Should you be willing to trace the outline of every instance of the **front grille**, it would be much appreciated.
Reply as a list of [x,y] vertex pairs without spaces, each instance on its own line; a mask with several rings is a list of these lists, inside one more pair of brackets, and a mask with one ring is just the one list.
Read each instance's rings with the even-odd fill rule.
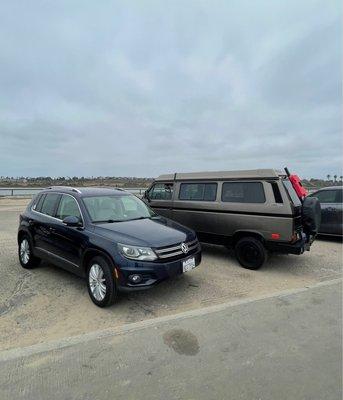
[[194,240],[189,242],[185,242],[185,243],[188,247],[188,252],[184,253],[181,248],[182,243],[176,244],[171,246],[160,248],[154,250],[158,257],[158,258],[163,259],[176,258],[174,257],[181,258],[178,256],[184,256],[182,257],[189,255],[193,253],[197,250],[199,243],[197,239]]

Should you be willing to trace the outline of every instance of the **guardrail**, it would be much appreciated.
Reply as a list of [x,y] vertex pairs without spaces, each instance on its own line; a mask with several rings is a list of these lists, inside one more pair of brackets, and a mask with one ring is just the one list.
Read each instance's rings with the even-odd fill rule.
[[[12,188],[10,187],[2,188],[0,188],[0,197],[6,197],[23,196],[31,197],[35,194],[44,189],[45,188],[33,188],[27,187],[23,188],[15,187]],[[136,194],[142,196],[144,192],[148,188],[121,188],[133,194]],[[108,187],[115,188],[117,187],[108,186],[104,186],[102,187]]]

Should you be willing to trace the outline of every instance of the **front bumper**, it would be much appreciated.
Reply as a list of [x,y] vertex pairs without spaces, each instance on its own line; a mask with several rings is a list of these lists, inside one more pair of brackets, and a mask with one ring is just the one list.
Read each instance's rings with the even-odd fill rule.
[[[196,252],[182,258],[176,260],[163,262],[139,262],[126,260],[126,266],[115,265],[119,271],[119,276],[117,282],[118,290],[128,292],[148,289],[169,278],[183,273],[182,268],[182,262],[187,259],[193,257],[195,258],[195,265],[198,266],[201,261],[201,251],[200,245]],[[143,278],[142,282],[136,284],[129,281],[129,276],[135,274],[140,274]]]
[[315,237],[313,236],[308,237],[303,232],[302,234],[302,238],[297,241],[293,243],[273,242],[270,241],[266,243],[266,248],[271,251],[273,252],[287,254],[292,254],[299,255],[304,253],[304,251],[309,251]]

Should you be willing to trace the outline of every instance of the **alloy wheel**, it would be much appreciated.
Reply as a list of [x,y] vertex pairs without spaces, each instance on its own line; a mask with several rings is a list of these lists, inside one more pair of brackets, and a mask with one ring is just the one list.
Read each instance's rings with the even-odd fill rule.
[[90,269],[89,272],[89,284],[91,292],[94,298],[98,301],[102,301],[105,297],[106,293],[106,289],[104,273],[103,270],[99,264],[93,264]]
[[23,264],[27,264],[29,262],[30,258],[30,248],[29,243],[27,239],[23,239],[21,242],[20,247],[20,258]]

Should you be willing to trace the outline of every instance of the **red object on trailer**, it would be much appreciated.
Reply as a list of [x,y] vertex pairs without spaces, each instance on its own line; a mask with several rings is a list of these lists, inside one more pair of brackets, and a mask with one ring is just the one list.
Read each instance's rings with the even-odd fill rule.
[[299,198],[302,200],[308,195],[308,191],[302,186],[301,180],[298,176],[294,174],[290,174],[287,168],[285,168],[286,173],[291,183]]

